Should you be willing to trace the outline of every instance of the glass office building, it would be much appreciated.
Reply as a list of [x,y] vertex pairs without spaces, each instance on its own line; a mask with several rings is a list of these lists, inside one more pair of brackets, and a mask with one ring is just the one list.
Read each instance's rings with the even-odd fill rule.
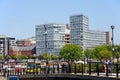
[[51,24],[36,25],[36,54],[38,55],[42,53],[58,54],[59,54],[60,48],[62,48],[65,44],[65,29],[66,25],[62,24],[50,23]]
[[88,17],[87,17],[83,15],[72,15],[74,16],[70,16],[70,40],[71,44],[77,44],[78,45],[84,50],[87,48],[91,49],[98,45],[101,45],[106,43],[106,34],[107,33],[98,31],[90,30],[89,29],[89,22]]

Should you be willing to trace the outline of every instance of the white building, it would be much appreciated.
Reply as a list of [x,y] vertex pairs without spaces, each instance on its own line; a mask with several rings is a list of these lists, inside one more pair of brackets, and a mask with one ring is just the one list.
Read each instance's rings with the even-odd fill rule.
[[70,16],[70,42],[73,44],[77,44],[78,45],[84,50],[87,48],[91,49],[92,48],[93,48],[98,45],[101,45],[106,43],[106,36],[105,32],[97,31],[89,30],[89,22],[88,17],[87,17],[83,15],[72,15],[74,16]]
[[62,48],[65,44],[65,29],[66,25],[62,24],[57,24],[49,23],[51,24],[36,25],[36,54],[38,55],[42,53],[58,54],[59,54],[60,48]]

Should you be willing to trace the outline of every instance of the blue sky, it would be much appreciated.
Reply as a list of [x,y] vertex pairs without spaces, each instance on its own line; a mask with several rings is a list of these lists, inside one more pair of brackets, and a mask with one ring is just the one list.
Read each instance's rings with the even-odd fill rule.
[[120,0],[0,0],[0,34],[3,34],[8,36],[17,38],[18,39],[22,39],[27,38],[33,36],[35,36],[35,25],[39,24],[50,23],[60,23],[64,24],[69,23],[69,17],[70,15],[83,14],[88,17],[89,17],[89,29],[93,30],[106,31],[110,31],[111,34],[111,30],[110,26],[113,25],[115,25],[114,34],[114,43],[116,44],[120,44],[120,22]]

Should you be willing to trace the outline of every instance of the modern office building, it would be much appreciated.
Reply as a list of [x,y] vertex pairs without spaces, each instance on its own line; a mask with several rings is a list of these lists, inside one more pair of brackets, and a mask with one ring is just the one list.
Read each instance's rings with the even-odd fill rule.
[[1,53],[4,57],[7,56],[10,52],[10,46],[14,46],[15,44],[15,38],[8,37],[4,35],[0,35],[0,55]]
[[38,55],[43,53],[58,54],[59,54],[60,48],[62,48],[65,44],[65,29],[66,25],[62,24],[50,23],[51,24],[36,25],[36,54]]
[[87,35],[86,33],[87,37],[84,39],[86,39],[86,43],[84,43],[85,50],[87,48],[92,49],[99,45],[107,44],[106,43],[106,32],[97,31],[93,30],[88,30]]
[[[110,39],[108,39],[108,35],[106,39],[106,32],[97,31],[91,30],[89,30],[89,22],[88,17],[85,16],[81,14],[82,15],[76,15],[70,16],[70,40],[71,44],[77,44],[78,45],[84,50],[87,48],[91,49],[97,46],[98,45],[107,44],[105,43],[110,41],[105,41]],[[107,32],[107,36],[109,33],[110,32]]]

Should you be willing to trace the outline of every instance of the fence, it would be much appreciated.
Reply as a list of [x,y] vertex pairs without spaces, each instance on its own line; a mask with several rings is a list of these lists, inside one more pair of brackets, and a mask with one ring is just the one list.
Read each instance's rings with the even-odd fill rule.
[[[71,73],[78,74],[78,73],[82,75],[86,74],[91,75],[96,73],[96,76],[98,76],[102,73],[106,74],[103,76],[110,76],[114,73],[116,77],[120,77],[119,76],[120,65],[118,64],[105,64],[102,62],[90,62],[86,64],[80,63],[55,63],[49,64],[45,66],[41,65],[39,67],[33,66],[35,67],[28,67],[27,62],[16,62],[18,63],[14,62],[10,63],[8,61],[8,66],[5,65],[4,62],[1,62],[0,69],[0,75],[3,76],[7,75],[8,76],[24,75],[28,75],[33,74],[33,75],[46,74],[61,74],[65,73],[63,74]],[[17,66],[19,65],[24,65],[22,66]],[[15,65],[12,65],[13,64]],[[15,67],[16,66],[18,67]]]

